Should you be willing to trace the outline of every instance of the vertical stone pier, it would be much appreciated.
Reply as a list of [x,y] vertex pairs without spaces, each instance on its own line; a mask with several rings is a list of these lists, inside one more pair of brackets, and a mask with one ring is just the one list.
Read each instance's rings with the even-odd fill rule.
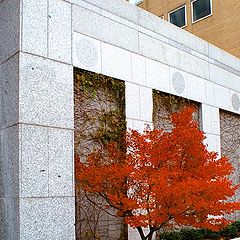
[[71,4],[61,0],[43,0],[39,1],[31,0],[2,0],[0,4],[0,97],[1,104],[0,109],[1,149],[0,158],[0,239],[8,240],[67,239],[75,239],[75,229],[74,225],[75,219],[74,182],[73,149],[73,67],[71,63]]

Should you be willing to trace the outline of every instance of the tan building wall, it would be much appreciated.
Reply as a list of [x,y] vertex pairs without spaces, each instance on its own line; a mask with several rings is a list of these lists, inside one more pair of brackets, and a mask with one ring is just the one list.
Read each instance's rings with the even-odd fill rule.
[[212,0],[212,15],[206,18],[192,24],[191,13],[191,0],[145,0],[139,6],[148,11],[158,16],[164,16],[164,19],[168,21],[168,12],[169,12],[181,6],[186,4],[187,10],[187,25],[184,29],[211,43],[240,58],[240,0]]

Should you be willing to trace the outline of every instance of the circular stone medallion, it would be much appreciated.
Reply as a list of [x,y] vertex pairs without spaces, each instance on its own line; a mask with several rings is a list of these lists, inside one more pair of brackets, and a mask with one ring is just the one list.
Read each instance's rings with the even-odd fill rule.
[[92,67],[96,65],[98,60],[98,51],[94,44],[90,41],[86,39],[81,39],[76,45],[76,53],[78,58],[81,63],[87,67]]
[[172,81],[173,87],[178,94],[179,92],[179,94],[183,92],[185,88],[185,82],[184,78],[182,74],[178,72],[174,73],[172,77]]
[[232,96],[232,100],[231,98],[232,102],[232,106],[234,110],[238,111],[240,108],[240,101],[239,97],[235,92]]

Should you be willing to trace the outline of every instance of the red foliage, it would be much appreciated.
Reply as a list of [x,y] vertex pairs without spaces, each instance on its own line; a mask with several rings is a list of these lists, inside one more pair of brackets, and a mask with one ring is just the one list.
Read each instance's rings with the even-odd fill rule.
[[[115,143],[110,143],[105,152],[97,151],[89,155],[86,164],[81,163],[76,155],[76,175],[77,185],[88,192],[98,194],[106,200],[110,206],[116,209],[118,215],[124,217],[126,223],[138,229],[142,239],[151,239],[152,233],[165,225],[190,225],[196,227],[202,227],[217,230],[225,226],[229,221],[223,218],[225,214],[229,214],[239,209],[239,203],[226,201],[233,196],[238,186],[234,186],[229,178],[233,169],[226,156],[218,159],[216,152],[209,152],[203,142],[204,138],[204,133],[200,131],[197,123],[192,119],[193,109],[188,107],[178,113],[174,113],[171,117],[173,128],[170,133],[163,130],[148,130],[142,134],[134,130],[128,132],[126,138],[127,153],[120,152]],[[149,227],[149,234],[145,237],[142,231],[142,227]]]

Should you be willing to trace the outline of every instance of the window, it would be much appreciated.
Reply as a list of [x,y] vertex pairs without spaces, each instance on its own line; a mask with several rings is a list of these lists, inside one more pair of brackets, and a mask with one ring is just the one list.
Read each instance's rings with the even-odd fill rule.
[[199,20],[207,17],[212,15],[212,0],[194,0],[191,2],[192,8],[192,21],[193,23]]
[[168,18],[170,22],[171,23],[177,26],[182,28],[186,26],[186,6],[181,6],[181,7],[173,11],[168,14]]

